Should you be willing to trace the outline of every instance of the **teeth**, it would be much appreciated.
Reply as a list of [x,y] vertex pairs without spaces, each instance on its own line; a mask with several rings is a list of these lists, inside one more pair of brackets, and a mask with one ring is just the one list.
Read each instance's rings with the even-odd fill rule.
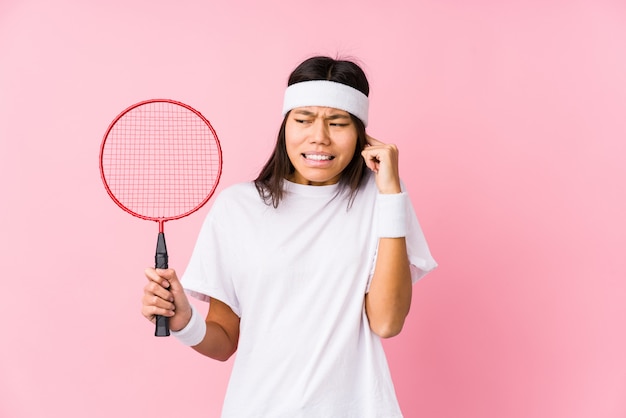
[[321,161],[326,160],[331,160],[334,158],[331,156],[326,155],[310,154],[304,154],[305,158],[313,160]]

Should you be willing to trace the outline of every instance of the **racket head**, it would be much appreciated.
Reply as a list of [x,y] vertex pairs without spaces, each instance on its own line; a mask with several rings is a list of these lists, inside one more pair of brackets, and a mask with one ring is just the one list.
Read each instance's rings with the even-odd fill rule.
[[156,221],[161,225],[166,221],[182,218],[198,210],[210,199],[220,181],[222,165],[222,153],[218,137],[210,122],[198,111],[184,103],[167,99],[151,99],[134,104],[123,111],[111,122],[103,138],[100,150],[100,173],[107,193],[118,206],[132,215],[142,219]]

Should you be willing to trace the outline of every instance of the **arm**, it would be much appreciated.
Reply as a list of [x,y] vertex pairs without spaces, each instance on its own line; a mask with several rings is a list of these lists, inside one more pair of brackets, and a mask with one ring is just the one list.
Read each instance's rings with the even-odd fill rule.
[[382,338],[388,338],[398,335],[401,331],[409,311],[412,297],[412,285],[409,264],[407,255],[405,238],[382,238],[379,240],[378,255],[374,272],[369,291],[365,297],[365,307],[371,329]]
[[206,333],[204,338],[201,343],[193,347],[194,350],[206,356],[222,361],[228,360],[236,351],[238,344],[240,319],[231,309],[228,305],[212,297],[206,319]]
[[[365,307],[371,329],[378,335],[383,338],[393,337],[401,332],[405,319],[409,311],[412,297],[412,285],[405,237],[399,238],[379,238],[378,255],[369,291],[365,297]],[[392,144],[386,144],[367,136],[368,146],[363,150],[362,154],[366,164],[376,175],[376,183],[380,194],[393,194],[402,193],[398,169],[398,148]]]
[[[142,314],[154,324],[156,315],[162,315],[170,318],[170,330],[175,331],[180,331],[188,324],[191,318],[191,306],[174,269],[160,270],[150,268],[145,270],[145,274],[149,282],[144,288],[144,295],[142,301]],[[239,336],[239,317],[231,310],[229,306],[216,299],[211,299],[209,311],[205,320],[206,326],[206,333],[202,341],[192,348],[198,352],[206,356],[222,361],[229,359],[237,348]]]

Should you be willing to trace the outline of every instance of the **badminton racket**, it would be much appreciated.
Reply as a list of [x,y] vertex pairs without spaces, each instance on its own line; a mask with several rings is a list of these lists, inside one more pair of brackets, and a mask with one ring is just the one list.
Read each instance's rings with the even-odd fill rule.
[[[155,99],[140,102],[127,108],[112,121],[103,138],[100,151],[100,171],[102,180],[109,195],[120,208],[137,218],[158,222],[158,232],[155,256],[155,268],[168,269],[168,257],[163,223],[187,216],[201,208],[210,198],[217,186],[221,175],[222,157],[219,141],[215,131],[208,120],[198,111],[183,103],[165,99]],[[169,317],[156,316],[155,336],[170,336]]]

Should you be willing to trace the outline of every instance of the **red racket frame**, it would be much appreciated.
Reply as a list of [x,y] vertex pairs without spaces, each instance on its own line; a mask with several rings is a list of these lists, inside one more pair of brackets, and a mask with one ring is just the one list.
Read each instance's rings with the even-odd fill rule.
[[[152,99],[139,102],[130,106],[120,113],[110,124],[106,131],[102,141],[100,149],[99,164],[101,178],[108,194],[117,205],[126,212],[138,218],[157,222],[159,225],[159,232],[163,233],[163,224],[168,221],[183,218],[195,212],[205,205],[212,196],[220,180],[222,168],[222,151],[218,137],[210,122],[199,112],[190,106],[178,101],[167,99]],[[205,199],[194,208],[182,214],[166,217],[152,217],[139,214],[125,207],[115,196],[111,191],[105,176],[102,161],[106,140],[111,130],[122,117],[131,110],[143,105],[157,102],[174,104],[185,108],[196,114],[209,128],[215,139],[215,143],[220,163],[216,175],[216,180],[212,188]]]

